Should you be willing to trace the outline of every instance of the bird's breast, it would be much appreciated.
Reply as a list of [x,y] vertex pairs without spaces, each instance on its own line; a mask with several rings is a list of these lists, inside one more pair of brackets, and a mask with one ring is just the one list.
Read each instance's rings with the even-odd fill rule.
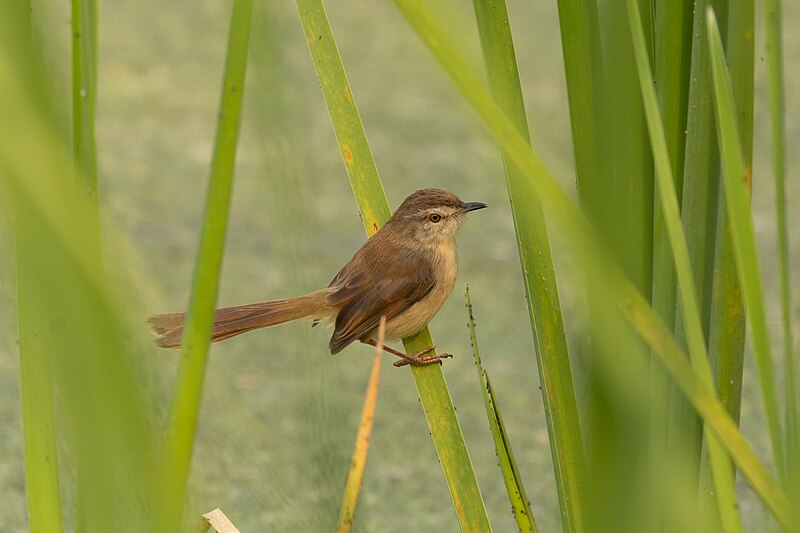
[[435,282],[433,289],[423,298],[411,306],[405,311],[387,322],[386,327],[386,340],[396,340],[414,335],[423,329],[438,312],[452,291],[458,274],[457,259],[457,252],[454,241],[450,243],[443,243],[432,248],[433,256],[432,266],[434,270]]

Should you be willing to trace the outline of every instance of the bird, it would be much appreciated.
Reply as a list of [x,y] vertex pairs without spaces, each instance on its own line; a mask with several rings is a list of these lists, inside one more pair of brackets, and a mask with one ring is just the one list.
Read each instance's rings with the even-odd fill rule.
[[[215,311],[210,342],[219,342],[250,331],[303,319],[334,325],[329,344],[330,354],[336,354],[355,341],[374,346],[378,344],[378,330],[381,319],[385,317],[384,342],[390,343],[419,333],[438,312],[452,291],[458,274],[456,234],[467,213],[488,207],[483,202],[462,202],[456,194],[438,188],[429,188],[415,191],[405,199],[384,226],[371,236],[333,278],[327,287],[303,295],[224,308]],[[155,343],[162,348],[180,348],[186,313],[172,313],[152,316],[149,320],[150,330],[157,336]],[[434,350],[434,345],[410,355],[383,345],[384,350],[400,358],[394,366],[430,364],[451,356],[447,354],[424,356]]]

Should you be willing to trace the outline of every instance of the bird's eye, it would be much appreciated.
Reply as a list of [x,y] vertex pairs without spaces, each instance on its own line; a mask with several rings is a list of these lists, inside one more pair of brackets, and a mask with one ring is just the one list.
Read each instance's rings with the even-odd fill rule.
[[437,213],[432,213],[429,218],[431,222],[437,223],[437,222],[441,221],[442,217],[441,215]]

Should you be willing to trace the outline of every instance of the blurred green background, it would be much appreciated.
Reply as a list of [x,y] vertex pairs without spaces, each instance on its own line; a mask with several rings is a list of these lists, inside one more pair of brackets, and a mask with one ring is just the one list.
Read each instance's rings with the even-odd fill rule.
[[[491,209],[472,215],[460,233],[460,276],[454,293],[430,327],[440,348],[457,356],[445,363],[445,371],[495,531],[515,530],[490,436],[472,362],[463,299],[463,282],[470,282],[484,364],[490,372],[538,524],[543,531],[556,531],[559,515],[533,349],[499,150],[391,3],[341,0],[327,3],[328,13],[392,207],[417,188],[439,187],[455,191],[462,199],[489,202]],[[144,321],[149,314],[183,310],[187,304],[214,132],[230,3],[217,1],[171,2],[110,0],[100,3],[97,138],[104,225],[116,230],[103,244],[135,281],[128,309],[147,337]],[[334,528],[369,369],[371,349],[356,345],[334,358],[327,353],[327,330],[299,323],[243,336],[212,348],[191,477],[190,518],[220,506],[242,531],[320,531]],[[292,295],[323,287],[365,239],[316,79],[293,1],[257,2],[231,221],[219,302],[222,306]],[[450,531],[458,528],[409,371],[393,369],[386,360],[356,528],[368,531]],[[509,2],[534,147],[569,192],[574,190],[569,122],[555,2]],[[0,523],[4,531],[26,531],[16,343],[15,278],[12,261],[0,261]],[[762,45],[757,24],[754,187],[753,202],[773,333],[779,335],[778,289]],[[789,231],[800,223],[800,172],[792,165],[800,140],[800,57],[800,4],[785,1]],[[585,353],[584,305],[569,254],[556,235],[554,242],[571,351],[577,360]],[[68,108],[68,3],[33,2],[35,14],[55,29],[48,61],[62,75],[54,81]],[[746,360],[742,429],[764,458],[769,456],[767,438],[752,428],[763,428],[751,361]],[[432,4],[472,46],[468,52],[480,66],[471,2],[436,2]],[[167,411],[177,352],[153,349],[142,355],[153,360],[160,382],[158,396]],[[766,513],[743,485],[742,509],[745,525],[760,524]],[[800,233],[792,232],[792,263],[800,265]],[[14,241],[0,232],[0,251],[8,258]],[[794,287],[800,286],[800,272],[795,268]]]

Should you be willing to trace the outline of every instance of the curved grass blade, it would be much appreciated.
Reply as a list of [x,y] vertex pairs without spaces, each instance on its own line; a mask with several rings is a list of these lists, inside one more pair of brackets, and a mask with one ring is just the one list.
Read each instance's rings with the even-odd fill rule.
[[[641,26],[637,0],[627,0],[628,12],[641,89],[655,165],[661,208],[674,259],[681,301],[690,357],[693,369],[709,390],[714,390],[712,372],[707,356],[697,296],[686,237],[682,227],[665,134],[662,124],[655,89],[652,84],[652,74],[644,36]],[[742,527],[737,505],[733,475],[723,449],[713,434],[707,433],[707,441],[715,487],[715,493],[723,528],[727,532],[741,531]]]
[[[346,75],[323,4],[320,0],[295,0],[328,111],[367,234],[373,235],[390,216],[390,210]],[[491,529],[483,500],[444,376],[440,365],[410,366],[426,418],[453,503],[457,519],[463,531],[490,531]],[[406,351],[415,352],[434,345],[427,327],[415,336],[403,340]]]
[[792,305],[790,277],[789,242],[787,226],[785,181],[786,173],[786,150],[784,110],[785,106],[782,41],[782,17],[780,0],[764,0],[766,52],[772,133],[772,145],[773,171],[775,183],[775,201],[781,298],[782,323],[783,327],[786,416],[787,466],[800,485],[800,424],[797,399],[796,385],[798,378],[797,369],[794,357],[794,343],[792,329]]
[[[564,531],[582,531],[582,493],[584,489],[585,462],[582,438],[569,354],[549,238],[543,210],[539,199],[530,193],[521,170],[504,151],[503,158],[531,324],[533,331],[542,396],[544,405]],[[505,0],[474,0],[474,4],[482,51],[493,98],[510,119],[526,141],[530,144],[530,139],[507,8]]]
[[[419,0],[394,0],[404,16],[491,131],[523,171],[530,188],[538,194],[549,214],[571,239],[574,249],[581,254],[585,264],[599,268],[606,263],[602,250],[597,249],[594,231],[585,216],[560,187],[535,153],[492,99],[461,55],[457,46],[447,35],[442,25]],[[642,295],[618,270],[611,266],[613,273],[609,279],[620,298],[618,305],[639,334],[650,346],[670,375],[720,441],[755,491],[782,525],[790,522],[790,506],[786,495],[771,477],[714,394],[694,373],[683,351],[676,343],[670,332]]]
[[739,273],[746,307],[749,316],[760,386],[776,468],[780,479],[786,482],[786,463],[784,454],[783,439],[774,384],[774,377],[764,305],[763,292],[759,275],[758,259],[746,180],[746,175],[731,86],[727,71],[722,43],[713,10],[707,10],[708,36],[714,87],[714,96],[719,144],[722,158],[725,189],[726,207],[731,224]]
[[642,296],[629,284],[623,284],[621,295],[623,310],[631,322],[657,355],[673,380],[726,450],[733,461],[779,523],[788,530],[795,519],[792,515],[793,509],[785,493],[770,475],[765,466],[760,462],[752,448],[743,436],[723,405],[696,374],[688,362],[684,353],[669,330],[656,314],[648,308]]
[[169,425],[162,450],[162,476],[154,526],[156,533],[177,531],[179,527],[190,467],[194,439],[202,396],[202,387],[218,290],[231,195],[249,44],[253,0],[234,0],[230,26],[219,122],[216,137],[200,244],[196,261],[191,298],[182,342],[181,354]]
[[378,396],[386,317],[381,317],[376,348],[359,425],[355,446],[344,488],[342,504],[339,517],[338,528],[338,533],[349,533],[352,529],[352,525],[355,517],[367,456],[370,438]]
[[539,533],[526,492],[512,452],[510,443],[488,375],[482,367],[476,335],[474,318],[469,293],[469,285],[465,286],[465,297],[471,341],[488,420],[492,434],[499,463],[515,519],[521,532]]

